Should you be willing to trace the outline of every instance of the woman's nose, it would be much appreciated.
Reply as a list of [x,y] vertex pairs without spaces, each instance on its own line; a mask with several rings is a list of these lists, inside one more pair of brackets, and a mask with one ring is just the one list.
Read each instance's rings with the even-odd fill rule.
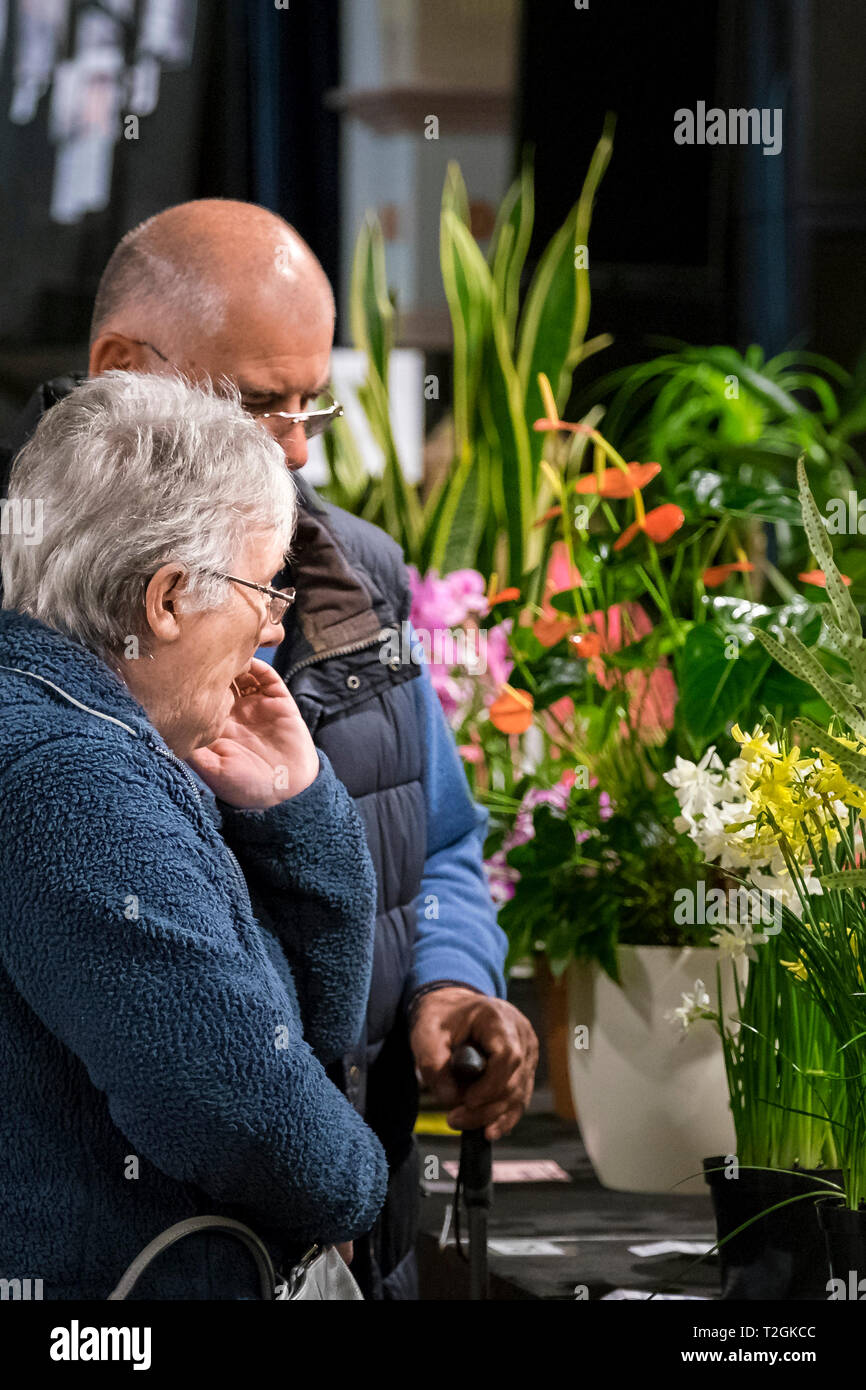
[[284,629],[281,623],[273,623],[268,616],[260,633],[258,645],[262,647],[278,646],[283,641],[285,634]]

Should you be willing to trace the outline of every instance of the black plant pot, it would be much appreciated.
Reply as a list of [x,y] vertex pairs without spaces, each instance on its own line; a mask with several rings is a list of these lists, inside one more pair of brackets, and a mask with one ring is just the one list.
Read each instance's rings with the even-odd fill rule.
[[719,1242],[753,1217],[761,1218],[721,1246],[718,1253],[723,1300],[763,1301],[767,1300],[824,1301],[828,1298],[826,1249],[815,1213],[816,1198],[797,1201],[766,1217],[760,1214],[782,1201],[821,1188],[821,1180],[841,1183],[841,1173],[831,1170],[800,1170],[800,1174],[740,1168],[737,1178],[725,1177],[725,1157],[704,1159],[704,1177],[711,1190]]
[[824,1198],[817,1202],[818,1223],[825,1239],[831,1279],[838,1282],[826,1296],[841,1299],[866,1300],[866,1207],[861,1205],[860,1210],[851,1210],[835,1198]]

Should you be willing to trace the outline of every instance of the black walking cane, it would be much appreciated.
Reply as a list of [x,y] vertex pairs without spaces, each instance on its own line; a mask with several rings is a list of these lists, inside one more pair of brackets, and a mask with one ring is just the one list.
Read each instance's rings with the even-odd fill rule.
[[[492,1203],[492,1145],[481,1129],[462,1131],[459,1166],[454,1203],[456,1245],[461,1258],[467,1259],[460,1240],[459,1212],[461,1196],[467,1211],[469,1231],[469,1246],[470,1300],[485,1300],[489,1298],[487,1258],[487,1237],[489,1213]],[[452,1072],[462,1088],[481,1078],[486,1068],[487,1058],[477,1049],[467,1043],[456,1050],[452,1058]]]

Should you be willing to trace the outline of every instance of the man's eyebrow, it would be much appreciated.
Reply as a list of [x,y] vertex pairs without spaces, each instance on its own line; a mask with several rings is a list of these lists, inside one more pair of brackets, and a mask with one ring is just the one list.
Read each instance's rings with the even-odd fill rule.
[[324,383],[310,389],[292,386],[285,390],[277,387],[267,387],[247,385],[238,380],[236,384],[242,396],[264,399],[268,399],[280,396],[287,396],[296,395],[314,397],[331,390],[331,382],[329,376]]
[[241,394],[246,397],[253,397],[270,398],[276,395],[280,394],[276,389],[272,388],[249,386],[238,380],[237,387]]

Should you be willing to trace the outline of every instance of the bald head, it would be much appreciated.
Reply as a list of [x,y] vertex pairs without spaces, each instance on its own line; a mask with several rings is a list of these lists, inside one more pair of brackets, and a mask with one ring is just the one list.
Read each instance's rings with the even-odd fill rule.
[[231,200],[205,199],[174,206],[138,225],[119,242],[103,274],[97,293],[91,329],[91,344],[107,332],[159,335],[170,346],[183,339],[219,336],[232,314],[260,306],[261,301],[279,302],[290,314],[334,317],[333,293],[321,265],[309,246],[286,221],[261,206]]
[[306,242],[284,220],[260,206],[228,200],[209,199],[185,203],[162,212],[129,232],[115,250],[100,282],[91,326],[90,375],[116,370],[156,373],[178,371],[194,382],[232,382],[240,392],[244,407],[279,439],[290,467],[301,467],[308,455],[302,423],[279,419],[310,410],[328,384],[335,311],[333,293],[321,265]]

